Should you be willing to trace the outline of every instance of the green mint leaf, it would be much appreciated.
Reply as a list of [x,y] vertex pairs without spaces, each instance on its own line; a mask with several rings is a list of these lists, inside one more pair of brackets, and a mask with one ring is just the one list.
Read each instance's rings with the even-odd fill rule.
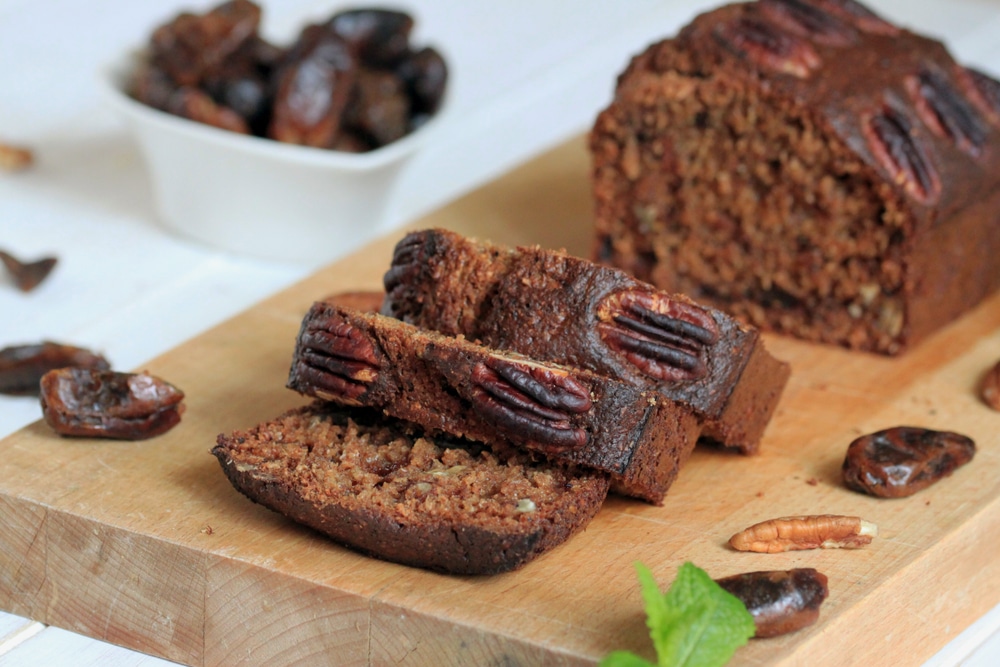
[[599,663],[598,667],[657,667],[657,666],[638,656],[628,651],[616,651],[609,654]]
[[646,604],[647,622],[660,667],[720,667],[728,662],[737,648],[745,644],[755,631],[753,619],[741,601],[722,589],[702,570],[691,563],[685,563],[680,567],[677,577],[666,594],[661,595],[650,570],[638,562],[636,567]]

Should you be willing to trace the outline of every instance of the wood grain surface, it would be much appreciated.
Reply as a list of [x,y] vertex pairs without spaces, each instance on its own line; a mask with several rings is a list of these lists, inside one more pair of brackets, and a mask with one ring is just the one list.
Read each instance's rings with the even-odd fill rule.
[[[249,502],[230,487],[209,451],[218,433],[254,425],[306,400],[283,388],[299,323],[312,301],[338,291],[379,287],[399,231],[150,362],[145,368],[185,389],[187,410],[179,427],[154,440],[134,443],[60,438],[38,422],[0,442],[0,609],[190,665],[281,664],[394,665],[589,665],[612,649],[627,648],[652,658],[633,562],[643,561],[666,588],[681,563],[689,559],[716,577],[752,570],[815,567],[829,576],[830,594],[817,624],[790,636],[753,642],[737,651],[734,665],[918,665],[1000,600],[1000,415],[980,404],[974,389],[982,372],[1000,356],[1000,298],[996,296],[901,359],[887,359],[768,336],[768,349],[793,365],[792,378],[757,457],[747,458],[706,448],[698,449],[661,507],[612,497],[586,531],[517,572],[491,577],[449,577],[362,557]],[[415,223],[412,227],[442,226],[505,243],[534,243],[588,255],[592,228],[584,142],[576,139]],[[858,434],[901,424],[956,430],[974,438],[980,448],[973,462],[940,484],[908,499],[880,500],[849,492],[838,475],[847,445]],[[878,524],[881,534],[868,548],[765,555],[733,552],[725,543],[731,534],[762,519],[808,513],[856,514]]]

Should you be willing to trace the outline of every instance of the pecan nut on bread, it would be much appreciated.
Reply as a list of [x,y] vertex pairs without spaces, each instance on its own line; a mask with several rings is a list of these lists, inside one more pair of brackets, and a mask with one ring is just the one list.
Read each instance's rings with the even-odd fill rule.
[[534,462],[525,454],[509,451],[499,455],[481,445],[425,436],[411,426],[377,413],[317,402],[289,412],[249,430],[220,435],[213,451],[233,486],[250,499],[314,529],[351,548],[385,560],[456,574],[491,574],[515,569],[582,529],[599,510],[609,487],[608,476]]
[[891,24],[852,0],[762,0],[722,7],[697,17],[674,38],[655,44],[633,59],[618,79],[614,101],[598,117],[589,137],[596,222],[595,257],[662,287],[723,309],[760,327],[811,340],[884,354],[899,354],[978,303],[1000,285],[1000,101],[1000,82],[956,63],[942,44]]
[[704,421],[703,436],[749,453],[756,451],[789,376],[789,365],[772,357],[765,349],[758,331],[715,309],[701,307],[682,295],[665,293],[618,270],[561,253],[534,247],[511,248],[471,239],[446,230],[434,229],[410,233],[399,242],[384,281],[386,292],[382,312],[418,326],[473,339],[491,347],[518,352],[538,359],[580,367],[641,386],[655,386],[663,397],[689,405]]
[[653,391],[579,369],[539,362],[511,352],[503,352],[420,328],[378,314],[355,311],[318,301],[305,316],[298,338],[288,381],[289,388],[310,396],[347,405],[370,407],[421,426],[431,434],[447,434],[500,447],[515,446],[562,464],[580,466],[612,474],[614,491],[660,503],[697,440],[699,420],[686,406],[664,400]]

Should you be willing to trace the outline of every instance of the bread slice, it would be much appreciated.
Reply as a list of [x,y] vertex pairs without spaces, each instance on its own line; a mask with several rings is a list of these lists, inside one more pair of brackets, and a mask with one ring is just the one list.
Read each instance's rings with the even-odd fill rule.
[[353,549],[384,560],[455,574],[491,574],[516,569],[581,530],[599,510],[610,485],[606,475],[531,461],[527,454],[510,449],[499,453],[482,445],[439,437],[429,438],[413,427],[373,411],[314,402],[252,428],[220,435],[213,450],[232,486],[252,500],[312,528]]
[[491,445],[520,447],[554,461],[613,474],[614,490],[659,504],[696,443],[700,421],[689,408],[663,399],[655,390],[636,386],[579,369],[540,362],[509,352],[502,352],[426,330],[381,315],[351,310],[326,302],[316,302],[303,319],[287,386],[309,396],[344,404],[376,408],[392,416],[418,424],[432,434],[447,434]]
[[535,247],[508,247],[468,238],[447,230],[431,229],[409,234],[399,242],[385,280],[386,295],[381,313],[449,335],[463,336],[495,348],[514,351],[541,360],[577,366],[640,386],[653,387],[665,398],[689,405],[704,421],[704,437],[746,453],[755,453],[789,376],[789,365],[768,354],[758,331],[717,310],[693,302],[685,296],[661,291],[620,271],[562,253]]

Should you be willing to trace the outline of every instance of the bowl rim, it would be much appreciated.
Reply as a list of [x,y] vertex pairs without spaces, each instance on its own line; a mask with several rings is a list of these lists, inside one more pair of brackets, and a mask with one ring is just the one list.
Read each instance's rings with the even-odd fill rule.
[[169,132],[183,135],[221,148],[280,162],[346,170],[367,171],[377,169],[398,161],[414,152],[438,126],[447,101],[422,125],[407,135],[386,145],[365,153],[355,153],[284,143],[273,139],[236,133],[173,115],[142,103],[129,96],[124,89],[125,82],[142,58],[142,50],[135,50],[99,68],[98,79],[105,100],[131,120]]

